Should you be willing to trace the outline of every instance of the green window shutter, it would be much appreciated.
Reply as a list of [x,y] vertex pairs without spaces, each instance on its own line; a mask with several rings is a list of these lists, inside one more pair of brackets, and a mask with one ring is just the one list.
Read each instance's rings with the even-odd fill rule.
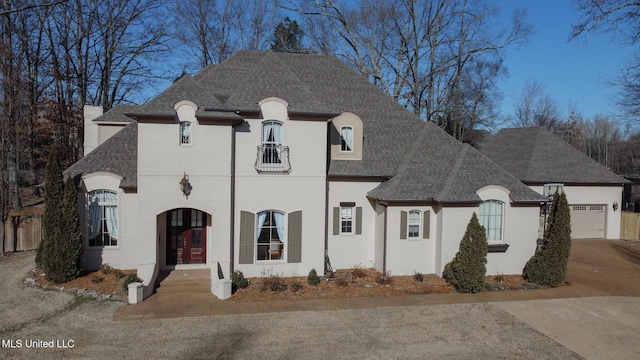
[[240,222],[240,237],[239,260],[239,264],[253,264],[254,260],[255,225],[255,214],[245,211],[241,211]]
[[356,212],[355,227],[355,231],[356,235],[362,234],[362,207],[356,207]]
[[430,234],[430,211],[424,211],[423,214],[423,237],[424,239],[428,239]]
[[400,221],[400,239],[407,239],[407,212],[405,211],[401,211],[400,216],[401,214]]
[[288,228],[287,251],[287,263],[301,263],[302,230],[302,211],[298,211],[288,214]]
[[339,235],[340,233],[340,208],[338,207],[334,207],[333,210],[333,235]]

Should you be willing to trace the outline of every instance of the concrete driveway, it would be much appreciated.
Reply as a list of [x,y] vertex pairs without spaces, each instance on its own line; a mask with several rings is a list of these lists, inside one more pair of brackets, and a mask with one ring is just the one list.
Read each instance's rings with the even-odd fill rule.
[[[0,337],[3,341],[0,358],[14,359],[33,358],[111,359],[115,358],[204,359],[511,359],[640,359],[640,289],[640,270],[636,249],[640,244],[599,240],[575,242],[569,268],[570,285],[554,289],[483,292],[479,294],[441,294],[384,298],[367,298],[245,304],[217,301],[214,296],[188,297],[176,295],[153,298],[134,306],[108,301],[63,301],[68,294],[55,291],[44,291],[20,284],[33,263],[33,257],[24,258],[13,265],[0,260],[0,305]],[[74,348],[11,348],[19,339],[24,345],[28,341],[73,341]],[[15,305],[21,302],[32,304],[27,311],[15,313]],[[195,299],[202,303],[194,307]]]

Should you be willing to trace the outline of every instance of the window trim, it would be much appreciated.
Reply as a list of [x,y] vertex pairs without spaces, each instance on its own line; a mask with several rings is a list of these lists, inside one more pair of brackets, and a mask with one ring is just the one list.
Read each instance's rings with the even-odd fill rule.
[[[119,197],[118,192],[108,189],[96,189],[86,192],[85,199],[86,212],[85,219],[85,225],[86,241],[85,246],[89,249],[105,249],[103,248],[113,249],[119,247],[120,243],[120,220]],[[92,246],[91,229],[91,217],[92,213],[91,206],[92,197],[98,194],[96,193],[108,193],[113,195],[114,201],[97,201],[97,206],[99,206],[101,210],[100,225],[101,230],[94,236],[96,244]],[[116,218],[111,221],[107,219],[106,208],[108,207],[115,207],[114,213],[115,217]],[[103,238],[100,245],[97,244],[97,238],[100,236],[109,236],[109,244],[106,244]],[[107,222],[115,223],[115,236],[112,235]],[[103,227],[107,227],[106,232]]]
[[[418,210],[411,210],[407,212],[407,226],[406,231],[407,235],[407,239],[412,240],[422,239],[422,211]],[[411,215],[413,214],[417,214],[417,224],[412,224],[411,221]],[[412,233],[410,230],[411,226],[417,226],[418,227],[417,232]],[[411,235],[414,234],[416,235]]]
[[[478,219],[480,223],[486,229],[487,242],[491,244],[495,244],[504,243],[505,239],[505,202],[495,199],[489,199],[482,202],[479,206],[479,210]],[[498,240],[490,239],[490,235],[491,231],[498,228],[490,227],[490,217],[496,217],[496,214],[483,214],[484,210],[485,204],[500,204],[500,225],[499,230],[500,237]]]
[[[343,125],[340,129],[340,152],[343,153],[353,153],[354,151],[354,130],[353,126],[349,125]],[[348,142],[345,138],[345,131],[347,132],[350,138]],[[345,150],[344,147],[348,147]]]
[[[288,218],[287,213],[277,210],[270,209],[268,210],[264,210],[256,213],[255,220],[255,229],[256,233],[254,242],[255,252],[255,263],[274,262],[287,262],[287,248],[288,244],[287,239],[288,235],[287,230],[288,223],[287,218]],[[279,259],[269,259],[271,258],[260,259],[260,244],[261,233],[265,230],[264,225],[260,225],[260,218],[261,214],[266,214],[264,221],[269,217],[274,221],[274,225],[268,225],[270,229],[277,231],[278,236],[277,240],[281,243],[280,249]],[[282,217],[282,224],[275,224],[275,214],[280,214]],[[272,240],[276,239],[270,236],[269,238],[266,254],[270,257],[269,253]],[[261,246],[265,246],[264,242]],[[278,230],[281,229],[282,233]]]
[[[354,211],[355,206],[340,206],[340,235],[352,235],[356,232],[354,230],[355,226]],[[349,210],[349,215],[345,216],[345,210]],[[349,228],[349,231],[345,231],[345,228]]]

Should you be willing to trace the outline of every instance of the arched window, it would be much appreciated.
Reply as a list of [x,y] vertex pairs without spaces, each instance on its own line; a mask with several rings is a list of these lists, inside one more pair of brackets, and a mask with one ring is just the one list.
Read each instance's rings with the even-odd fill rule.
[[88,238],[89,246],[117,246],[118,228],[117,193],[107,190],[95,190],[87,194],[88,219],[87,223],[88,227]]
[[492,242],[499,242],[503,241],[503,215],[504,203],[497,200],[488,200],[481,203],[479,209],[479,221],[481,225],[485,227],[487,235],[487,241]]
[[353,127],[349,126],[342,126],[341,129],[341,151],[344,152],[352,152],[353,150]]
[[269,210],[257,213],[257,260],[280,260],[285,259],[284,253],[286,240],[284,218],[285,220],[285,213]]
[[188,145],[192,143],[192,127],[191,123],[187,121],[182,121],[184,122],[180,122],[180,145]]
[[266,121],[262,123],[262,163],[269,164],[278,164],[282,162],[281,156],[283,139],[282,134],[282,123],[275,121]]

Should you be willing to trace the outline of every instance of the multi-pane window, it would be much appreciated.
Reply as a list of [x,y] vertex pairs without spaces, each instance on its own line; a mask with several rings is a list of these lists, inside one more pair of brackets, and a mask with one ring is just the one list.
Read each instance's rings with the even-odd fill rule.
[[186,122],[180,122],[180,144],[183,145],[187,145],[191,144],[192,140],[192,127],[190,122],[184,121]]
[[280,164],[282,161],[281,157],[282,145],[282,123],[275,121],[266,121],[262,123],[262,163],[267,164]]
[[107,190],[97,190],[87,193],[88,217],[87,222],[88,240],[89,246],[117,246],[118,230],[117,197],[117,193]]
[[492,242],[498,242],[503,241],[503,213],[504,203],[496,200],[489,200],[481,203],[479,210],[479,221],[481,225],[485,227],[487,236],[487,241]]
[[353,233],[353,227],[354,223],[353,218],[353,207],[341,207],[340,230],[341,233],[345,233],[348,234]]
[[353,128],[350,126],[345,126],[341,127],[341,151],[344,152],[352,152],[353,150]]
[[283,255],[285,239],[285,233],[284,222],[285,214],[280,212],[268,210],[258,213],[257,220],[257,260],[279,260],[284,259]]
[[420,237],[420,224],[421,212],[416,210],[415,210],[408,212],[408,227],[407,231],[409,239],[410,238],[416,238]]

